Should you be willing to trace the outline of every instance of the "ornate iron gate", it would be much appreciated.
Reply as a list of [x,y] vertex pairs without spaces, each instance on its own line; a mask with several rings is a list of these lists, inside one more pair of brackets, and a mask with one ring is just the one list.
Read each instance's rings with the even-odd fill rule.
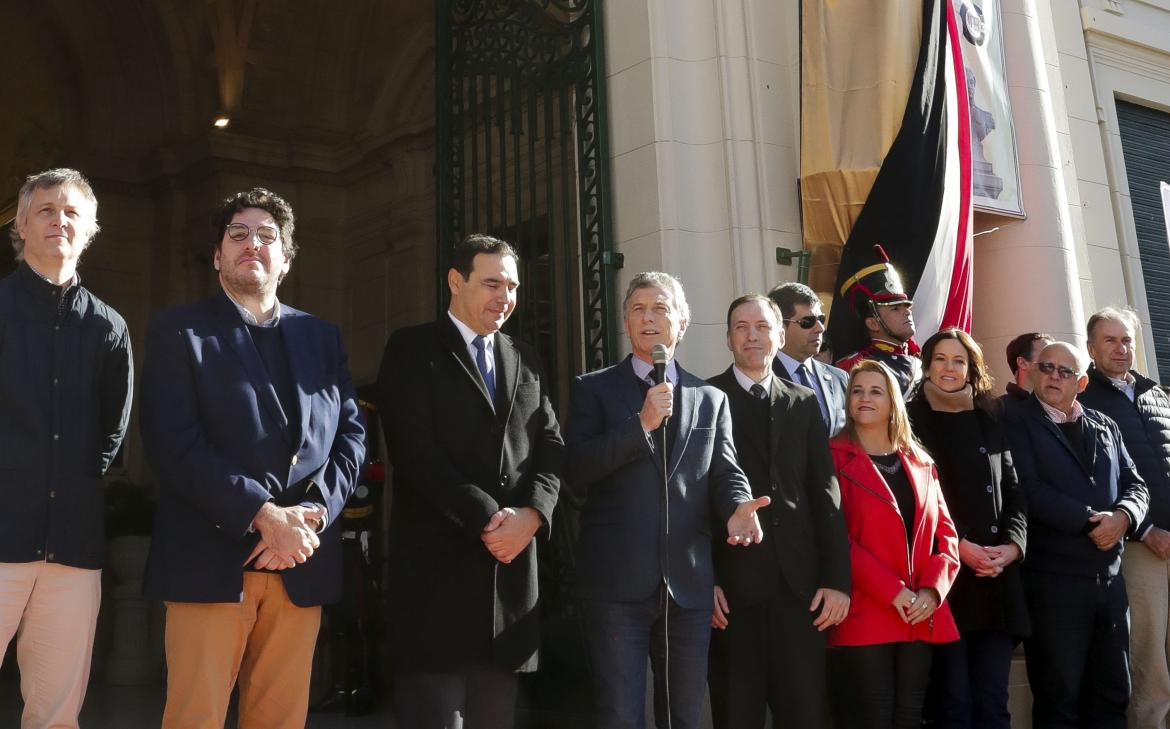
[[618,263],[613,252],[608,177],[608,151],[600,0],[439,0],[437,4],[437,66],[439,310],[445,309],[445,276],[452,244],[473,231],[494,234],[520,247],[522,293],[519,308],[506,329],[537,347],[553,380],[560,384],[556,399],[563,402],[571,375],[610,364],[617,350],[611,316],[614,297],[612,272]]
[[[553,396],[563,416],[571,375],[609,365],[616,355],[613,270],[621,265],[612,248],[601,0],[437,0],[436,55],[439,312],[445,308],[446,278],[452,245],[470,232],[490,233],[519,246],[521,291],[519,306],[505,330],[536,346],[556,387]],[[552,542],[541,549],[540,577],[544,616],[543,669],[528,678],[523,726],[588,726],[581,638],[569,590],[572,582],[578,506],[568,485],[561,490]]]

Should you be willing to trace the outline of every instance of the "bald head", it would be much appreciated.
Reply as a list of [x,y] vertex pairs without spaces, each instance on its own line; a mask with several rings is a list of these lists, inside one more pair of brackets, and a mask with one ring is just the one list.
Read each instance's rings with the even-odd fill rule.
[[1066,414],[1070,414],[1077,395],[1084,389],[1088,382],[1087,371],[1089,360],[1087,353],[1070,343],[1057,341],[1045,346],[1037,356],[1035,366],[1032,370],[1033,390],[1038,398],[1046,404]]

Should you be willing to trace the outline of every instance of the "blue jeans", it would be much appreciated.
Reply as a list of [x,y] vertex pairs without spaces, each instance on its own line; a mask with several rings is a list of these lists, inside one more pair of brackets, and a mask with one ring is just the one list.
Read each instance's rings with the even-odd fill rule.
[[682,609],[660,589],[650,598],[635,602],[618,602],[582,599],[581,604],[595,697],[595,726],[599,729],[645,729],[646,662],[648,655],[653,669],[655,724],[664,729],[667,725],[668,694],[671,729],[699,729],[706,685],[711,609]]

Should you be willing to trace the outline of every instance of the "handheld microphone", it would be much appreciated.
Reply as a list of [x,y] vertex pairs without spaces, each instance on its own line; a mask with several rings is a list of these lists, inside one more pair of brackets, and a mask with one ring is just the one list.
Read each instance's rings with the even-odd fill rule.
[[651,351],[651,355],[653,366],[653,378],[656,384],[660,384],[665,381],[666,371],[666,366],[669,359],[669,355],[666,347],[662,344],[655,344]]

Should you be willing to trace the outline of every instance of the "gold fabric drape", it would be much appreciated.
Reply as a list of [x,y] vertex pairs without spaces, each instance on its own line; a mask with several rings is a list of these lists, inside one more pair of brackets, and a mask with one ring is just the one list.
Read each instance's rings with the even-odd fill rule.
[[804,246],[813,253],[809,285],[829,303],[843,245],[866,200],[884,156],[898,133],[912,82],[920,41],[922,13],[921,0],[802,0],[801,190]]

